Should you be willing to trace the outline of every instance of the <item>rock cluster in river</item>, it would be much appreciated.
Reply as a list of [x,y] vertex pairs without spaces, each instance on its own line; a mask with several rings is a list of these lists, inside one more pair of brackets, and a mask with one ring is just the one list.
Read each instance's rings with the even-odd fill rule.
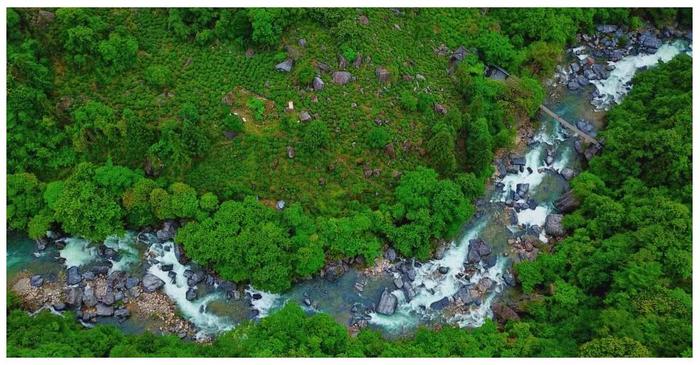
[[567,86],[569,90],[577,90],[590,84],[591,80],[606,80],[615,66],[607,62],[616,62],[627,56],[634,56],[640,54],[655,54],[664,41],[672,39],[686,38],[692,41],[692,32],[685,33],[673,28],[666,28],[662,30],[650,29],[631,31],[624,27],[619,27],[615,25],[599,25],[594,34],[578,34],[577,39],[578,47],[570,48],[570,53],[578,60],[564,67],[559,66],[559,81]]

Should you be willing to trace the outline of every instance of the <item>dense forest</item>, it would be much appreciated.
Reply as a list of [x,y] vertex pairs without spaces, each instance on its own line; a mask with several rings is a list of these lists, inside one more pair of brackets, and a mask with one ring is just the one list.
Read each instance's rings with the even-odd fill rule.
[[[329,261],[347,258],[370,264],[389,246],[405,257],[428,258],[441,240],[452,239],[475,211],[474,200],[480,197],[491,174],[494,153],[513,146],[517,126],[533,118],[545,95],[540,80],[550,76],[576,34],[602,22],[638,27],[646,20],[660,26],[676,22],[690,25],[690,10],[566,9],[138,9],[58,9],[49,14],[35,9],[8,9],[7,227],[38,239],[53,229],[99,242],[107,236],[175,220],[183,226],[176,235],[189,257],[227,279],[277,293],[289,289],[294,281],[315,274]],[[570,235],[534,260],[515,267],[525,301],[522,319],[466,330],[446,326],[439,330],[423,328],[408,338],[389,340],[367,328],[354,337],[326,314],[307,315],[293,303],[257,322],[241,325],[205,345],[153,334],[127,335],[108,325],[85,330],[69,315],[27,314],[12,295],[8,301],[8,356],[691,356],[692,59],[684,55],[636,76],[631,93],[608,113],[604,150],[571,184],[580,207],[564,219]],[[502,83],[484,76],[485,66],[496,64],[515,76]],[[459,63],[437,55],[442,47],[469,49]],[[326,69],[339,63],[353,75],[339,83]],[[284,60],[294,65],[289,73],[274,70]],[[283,210],[274,208],[282,200],[287,203]]]

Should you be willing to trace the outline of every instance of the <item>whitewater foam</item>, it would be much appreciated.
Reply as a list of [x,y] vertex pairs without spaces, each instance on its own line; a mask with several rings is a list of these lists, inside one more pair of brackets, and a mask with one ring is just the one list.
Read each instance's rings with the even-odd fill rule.
[[592,103],[598,110],[603,109],[607,110],[613,103],[619,103],[622,99],[629,91],[631,87],[630,83],[637,71],[643,68],[651,67],[661,62],[667,62],[688,48],[682,41],[675,41],[675,42],[663,44],[654,54],[642,54],[634,56],[627,56],[616,62],[610,62],[608,63],[615,66],[607,79],[590,81],[596,88],[598,96],[593,99]]
[[77,266],[78,267],[86,265],[95,259],[97,253],[96,248],[91,246],[89,241],[80,238],[73,237],[65,239],[65,247],[61,249],[59,255],[65,259],[64,264],[67,267]]
[[[214,292],[193,301],[186,300],[186,295],[188,288],[187,279],[184,275],[185,271],[191,268],[189,265],[183,265],[179,263],[176,257],[173,242],[167,242],[160,244],[157,243],[150,246],[149,253],[155,257],[159,263],[150,266],[148,272],[158,277],[165,282],[163,290],[176,304],[183,316],[190,321],[202,332],[208,334],[212,334],[232,329],[235,325],[230,321],[223,317],[218,316],[207,311],[207,306],[209,302],[221,298],[222,294],[219,292]],[[172,265],[176,276],[174,281],[169,277],[166,271],[161,270],[161,265]]]

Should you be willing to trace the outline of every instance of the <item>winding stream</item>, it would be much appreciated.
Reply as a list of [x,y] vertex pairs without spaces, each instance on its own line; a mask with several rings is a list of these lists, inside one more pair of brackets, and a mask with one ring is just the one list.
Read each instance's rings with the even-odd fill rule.
[[[173,242],[159,242],[154,235],[129,233],[122,237],[110,237],[103,244],[119,255],[110,261],[110,272],[119,270],[141,277],[147,271],[165,282],[162,291],[176,304],[181,316],[188,320],[203,334],[213,334],[232,329],[236,324],[253,317],[265,316],[289,301],[300,303],[308,312],[326,312],[341,323],[369,325],[394,336],[409,333],[418,326],[436,323],[450,323],[465,327],[479,326],[492,315],[491,304],[508,287],[511,263],[520,259],[519,252],[511,246],[514,238],[530,234],[546,244],[547,238],[543,229],[547,215],[555,211],[554,203],[568,188],[568,183],[561,173],[565,167],[577,172],[581,169],[580,154],[576,152],[573,137],[552,119],[543,116],[538,126],[522,151],[515,151],[511,157],[522,157],[525,165],[495,179],[478,205],[479,212],[464,228],[458,239],[448,244],[441,258],[422,263],[400,260],[379,273],[370,275],[352,268],[334,282],[319,278],[299,282],[290,292],[278,295],[245,288],[240,298],[232,297],[215,278],[205,278],[196,284],[196,299],[187,300],[188,276],[199,269],[194,265],[183,265],[178,262]],[[690,52],[689,46],[681,42],[665,43],[656,54],[623,57],[615,66],[608,79],[594,82],[586,88],[571,93],[560,85],[552,86],[549,91],[556,96],[546,106],[573,123],[584,118],[599,128],[604,110],[621,99],[630,89],[628,84],[637,70],[665,61],[682,52]],[[71,266],[87,269],[105,263],[94,246],[79,238],[69,238],[61,251],[52,246],[39,253],[35,253],[35,243],[23,236],[10,234],[8,238],[7,259],[8,283],[21,272],[42,274],[48,280],[55,279],[60,271]],[[470,240],[479,238],[491,247],[491,255],[464,269],[468,259]],[[396,297],[397,303],[395,313],[386,316],[374,310],[385,289]],[[519,184],[528,184],[528,199],[520,201],[528,207],[517,211],[508,207]],[[455,301],[461,291],[482,286],[484,290],[480,297],[468,306]],[[112,319],[99,319],[103,322],[119,324],[127,332],[141,331],[144,325],[133,319],[118,323]]]

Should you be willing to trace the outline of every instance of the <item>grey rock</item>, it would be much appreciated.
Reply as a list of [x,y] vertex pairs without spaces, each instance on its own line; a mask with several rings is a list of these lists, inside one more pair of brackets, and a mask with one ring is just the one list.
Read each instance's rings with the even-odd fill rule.
[[298,40],[298,43],[300,47],[306,47],[307,43],[305,39],[303,38],[302,38]]
[[398,302],[398,298],[394,294],[389,292],[387,288],[382,293],[379,301],[377,305],[376,312],[381,314],[388,315],[393,315],[396,309]]
[[396,288],[401,289],[404,285],[402,278],[399,276],[400,277],[396,277],[393,281]]
[[443,245],[440,245],[436,250],[435,257],[436,259],[440,260],[445,257],[444,256],[446,249],[447,248]]
[[459,299],[464,305],[469,305],[475,302],[479,297],[479,293],[473,288],[469,285],[463,285],[454,296],[455,299]]
[[278,200],[275,205],[276,209],[280,211],[284,209],[286,205],[286,202],[283,200]]
[[448,112],[446,107],[444,105],[436,103],[434,106],[434,109],[436,113],[444,115]]
[[151,293],[156,291],[162,287],[165,283],[159,278],[151,273],[148,273],[143,277],[142,282],[142,286],[144,290],[145,291]]
[[114,314],[114,310],[112,306],[111,305],[107,305],[100,303],[98,303],[95,307],[96,311],[96,315],[104,317],[111,316]]
[[450,303],[449,297],[445,297],[443,298],[430,304],[430,308],[434,310],[441,310],[447,307]]
[[130,289],[139,285],[140,281],[140,279],[134,277],[130,277],[128,278],[127,278],[125,287],[126,289]]
[[312,118],[308,111],[302,111],[299,115],[300,121],[303,122],[307,122],[311,120]]
[[130,316],[130,313],[128,309],[126,308],[120,308],[115,310],[114,311],[114,316],[120,318],[126,318]]
[[33,275],[30,279],[30,285],[33,287],[40,287],[42,286],[44,282],[44,278],[40,275]]
[[289,72],[292,70],[293,64],[293,60],[291,59],[286,59],[286,60],[276,65],[275,68],[277,71],[284,72]]
[[289,159],[293,159],[295,157],[296,153],[294,148],[290,146],[287,146],[287,155]]
[[169,220],[164,222],[162,228],[157,231],[156,235],[159,241],[163,242],[172,240],[175,236],[177,227],[177,223],[171,220]]
[[312,84],[313,88],[315,91],[319,91],[323,89],[325,85],[325,84],[321,78],[317,76],[315,77],[314,78]]
[[516,192],[519,196],[524,198],[528,193],[529,191],[529,184],[527,183],[520,183],[516,185]]
[[384,255],[384,256],[386,259],[392,262],[396,260],[397,256],[396,251],[392,248],[388,248]]
[[110,305],[114,304],[116,299],[114,293],[110,291],[108,291],[100,300],[102,303],[106,305]]
[[196,285],[203,281],[206,277],[206,274],[202,271],[194,271],[191,276],[187,278],[187,285],[191,287]]
[[95,296],[94,289],[90,286],[86,286],[83,292],[82,300],[84,305],[88,307],[92,307],[96,305],[97,303],[97,299]]
[[601,147],[599,145],[595,144],[590,144],[588,147],[584,152],[584,157],[585,157],[587,161],[589,161],[601,151]]
[[161,270],[166,272],[168,271],[172,271],[173,269],[173,264],[161,264],[160,268]]
[[572,190],[570,190],[565,193],[558,199],[554,203],[556,209],[561,213],[568,213],[574,211],[579,205],[580,207],[580,202],[578,198],[574,194]]
[[45,250],[49,242],[47,239],[42,237],[42,238],[37,239],[35,240],[37,251],[41,251]]
[[335,83],[340,85],[344,85],[348,83],[352,80],[352,74],[346,71],[337,71],[333,73],[332,77],[332,81]]
[[73,266],[67,269],[67,284],[70,285],[75,285],[81,282],[82,280],[82,276],[78,267],[77,266]]
[[96,276],[94,272],[92,271],[86,271],[88,272],[84,272],[82,275],[83,280],[90,281],[94,280]]
[[565,167],[560,172],[561,176],[568,181],[572,180],[575,176],[575,172],[571,168]]
[[382,67],[378,67],[376,70],[376,75],[379,81],[382,82],[388,82],[390,79],[390,73],[387,68]]
[[545,226],[545,231],[548,235],[558,237],[564,236],[565,232],[562,223],[563,215],[559,214],[550,214],[546,217]]
[[448,273],[449,272],[449,268],[444,266],[440,266],[438,269],[438,272],[443,275]]
[[517,284],[516,280],[513,274],[511,269],[507,269],[503,274],[503,279],[506,284],[507,285],[513,287]]
[[524,157],[520,157],[518,156],[516,157],[511,157],[510,160],[511,165],[522,166],[526,165],[526,161]]
[[197,299],[197,291],[195,288],[191,287],[187,290],[186,295],[186,299],[189,301],[193,301]]
[[64,293],[66,300],[66,304],[69,306],[79,308],[82,302],[83,292],[81,288],[77,287],[67,287]]
[[402,288],[407,301],[409,302],[414,298],[416,294],[412,286],[408,284],[404,284]]
[[187,257],[185,256],[184,251],[181,245],[175,242],[174,247],[174,253],[176,258],[179,263],[183,265],[187,263],[189,261]]

